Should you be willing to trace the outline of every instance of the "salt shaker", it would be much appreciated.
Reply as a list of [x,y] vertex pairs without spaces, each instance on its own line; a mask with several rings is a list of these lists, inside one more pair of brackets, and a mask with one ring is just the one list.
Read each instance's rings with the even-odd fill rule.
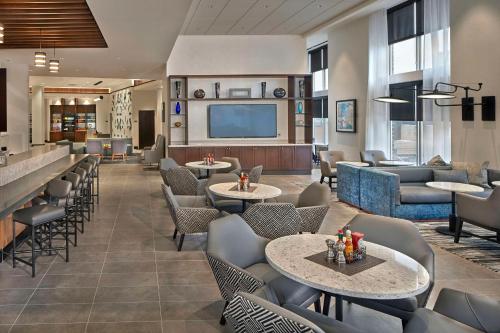
[[337,262],[340,264],[344,264],[346,263],[346,259],[344,253],[345,248],[345,244],[341,241],[340,241],[338,242],[337,243]]
[[327,260],[336,260],[337,256],[336,243],[335,241],[331,239],[327,239],[326,242],[327,248],[328,246],[327,254],[326,256]]

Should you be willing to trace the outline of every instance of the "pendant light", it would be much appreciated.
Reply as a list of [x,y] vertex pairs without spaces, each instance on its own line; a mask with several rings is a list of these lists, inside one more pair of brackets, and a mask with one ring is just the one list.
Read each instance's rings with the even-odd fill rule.
[[4,42],[4,26],[1,22],[0,24],[0,44],[3,44]]
[[35,67],[46,67],[46,53],[41,51],[42,43],[42,38],[41,40],[42,35],[42,31],[40,28],[40,50],[36,52],[35,53]]
[[409,101],[395,97],[391,95],[392,96],[385,96],[374,98],[374,101],[386,103],[401,104],[409,103]]
[[55,59],[55,41],[54,43],[54,51],[53,56],[54,54],[54,59],[51,59],[49,62],[49,72],[52,73],[58,73],[59,71],[59,64],[60,64],[59,60]]

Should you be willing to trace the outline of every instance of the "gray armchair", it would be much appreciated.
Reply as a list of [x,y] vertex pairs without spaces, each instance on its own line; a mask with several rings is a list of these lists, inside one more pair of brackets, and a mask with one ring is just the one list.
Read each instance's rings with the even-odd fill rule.
[[360,333],[362,332],[349,325],[315,312],[303,308],[288,304],[283,307],[273,303],[270,299],[272,291],[264,287],[251,294],[243,292],[238,292],[229,304],[224,314],[227,319],[229,328],[231,332],[244,332],[251,333],[274,332],[281,332],[294,333],[298,332],[317,333]]
[[331,189],[332,187],[333,179],[337,177],[336,163],[344,160],[344,152],[340,151],[320,151],[319,154],[320,159],[321,177],[320,181],[321,185],[324,181],[325,176],[329,179],[329,185]]
[[157,163],[159,164],[161,159],[164,157],[165,151],[165,137],[162,135],[158,135],[156,139],[155,145],[152,147],[144,147],[144,163],[153,164]]
[[160,170],[160,174],[162,178],[165,185],[170,186],[167,179],[166,175],[166,171],[170,169],[179,167],[179,166],[174,159],[170,158],[161,158],[159,164]]
[[260,178],[263,170],[263,166],[261,165],[259,165],[252,168],[249,173],[249,179],[250,183],[259,183]]
[[197,179],[187,168],[180,166],[182,167],[168,169],[164,174],[166,181],[169,185],[175,195],[205,195],[205,188],[207,183],[207,179],[201,180]]
[[[208,261],[211,267],[222,296],[226,302],[226,306],[233,298],[236,293],[241,291],[251,293],[265,285],[272,289],[275,296],[277,304],[292,304],[303,307],[307,307],[315,302],[316,310],[320,311],[320,292],[314,289],[287,278],[276,271],[267,263],[265,256],[265,247],[269,240],[259,236],[248,226],[242,218],[234,214],[212,221],[209,225],[207,248]],[[221,316],[221,325],[225,322],[224,316]]]
[[236,157],[223,157],[222,156],[221,161],[230,163],[231,165],[230,167],[219,169],[218,168],[217,173],[230,173],[228,172],[234,173],[238,175],[241,173],[241,165],[238,158]]
[[300,232],[306,232],[317,233],[326,215],[329,208],[330,192],[326,187],[320,185],[320,184],[316,182],[311,184],[299,194],[288,194],[282,195],[274,199],[270,199],[269,202],[285,202],[293,204],[296,208],[301,218]]
[[214,207],[222,211],[230,213],[241,213],[243,208],[243,204],[241,200],[224,198],[216,195],[209,190],[209,186],[220,183],[233,182],[236,184],[239,178],[236,174],[232,173],[216,174],[211,175],[206,184],[206,194],[209,199]]
[[496,238],[499,243],[500,241],[500,188],[496,187],[488,197],[484,198],[462,193],[458,193],[456,197],[457,213],[458,218],[455,230],[455,237],[454,242],[459,244],[459,241],[464,221],[496,232]]
[[[75,148],[74,146],[74,142],[67,140],[61,140],[56,142],[56,145],[68,145],[70,154],[84,154],[86,153],[86,149],[85,147]],[[88,153],[91,154],[93,153]]]
[[185,235],[193,233],[207,232],[209,223],[220,216],[220,213],[217,209],[207,206],[205,196],[175,196],[169,187],[163,184],[161,186],[169,209],[176,228],[174,232],[173,239],[176,239],[177,233],[181,234],[178,246],[178,251],[181,251]]
[[88,154],[94,155],[98,155],[99,157],[103,157],[104,153],[103,144],[102,140],[94,140],[88,139],[86,143],[86,150]]
[[127,139],[113,139],[111,140],[112,160],[113,160],[118,156],[122,157],[123,160],[126,160],[127,156],[127,147],[128,149]]
[[297,234],[301,228],[301,218],[299,213],[292,203],[255,203],[248,207],[242,216],[242,217],[257,235],[270,239],[274,239],[289,235]]
[[367,150],[363,152],[360,152],[360,155],[361,161],[370,164],[370,166],[380,166],[380,161],[388,160],[384,152],[379,150]]
[[470,333],[475,332],[496,333],[500,332],[500,302],[493,299],[446,288],[443,288],[440,292],[433,310],[422,308],[417,309],[414,314],[405,327],[404,333]]
[[430,277],[430,281],[429,288],[421,294],[416,296],[402,299],[392,300],[361,299],[359,298],[345,297],[346,300],[402,319],[403,324],[409,320],[417,308],[424,307],[432,290],[434,282],[434,253],[432,249],[424,239],[414,224],[407,220],[400,219],[382,216],[363,214],[358,214],[349,222],[350,230],[364,233],[367,241],[382,245],[398,251],[412,258],[426,268]]

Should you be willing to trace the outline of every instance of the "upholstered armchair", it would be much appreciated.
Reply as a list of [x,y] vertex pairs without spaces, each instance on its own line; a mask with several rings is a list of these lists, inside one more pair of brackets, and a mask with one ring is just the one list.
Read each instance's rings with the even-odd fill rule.
[[429,288],[424,292],[414,297],[392,300],[363,299],[359,298],[345,297],[346,300],[402,319],[404,325],[418,308],[424,307],[433,288],[435,271],[434,266],[434,253],[432,249],[424,239],[415,225],[410,221],[391,217],[363,214],[358,214],[348,223],[351,230],[364,233],[368,241],[385,246],[398,251],[410,257],[425,267],[429,274],[430,280]]
[[433,309],[418,308],[404,329],[404,333],[465,333],[476,332],[495,333],[500,331],[500,302],[494,299],[451,289],[444,288],[440,291]]
[[455,243],[459,242],[463,224],[464,221],[496,232],[496,238],[499,243],[500,241],[500,188],[496,187],[491,194],[487,198],[483,198],[463,193],[458,193],[456,197],[457,215],[458,217],[455,229]]
[[220,212],[216,209],[207,206],[205,196],[175,196],[169,187],[163,184],[161,186],[169,209],[176,228],[174,232],[173,239],[176,239],[177,233],[181,234],[178,246],[178,251],[181,251],[185,235],[194,233],[207,232],[209,223],[220,216]]
[[207,181],[206,179],[202,180],[197,179],[187,168],[180,166],[182,167],[168,169],[164,174],[166,181],[169,185],[175,195],[205,195],[205,189]]
[[127,141],[126,139],[113,139],[111,140],[112,160],[113,160],[118,156],[122,157],[123,160],[126,160],[127,156],[127,150],[128,146]]
[[179,166],[174,159],[170,158],[161,158],[159,164],[160,170],[160,174],[162,177],[164,184],[167,184],[165,185],[169,186],[168,181],[166,175],[166,171],[170,169],[179,167]]
[[238,158],[236,157],[223,157],[222,156],[221,161],[230,163],[231,165],[230,167],[218,169],[216,173],[230,173],[228,172],[234,173],[238,175],[241,173],[241,165]]
[[361,161],[370,164],[370,166],[380,166],[380,161],[388,160],[384,152],[379,150],[365,150],[367,151],[360,152],[360,155]]
[[296,234],[301,230],[301,218],[299,213],[292,203],[256,203],[249,206],[243,214],[242,217],[257,235],[270,239],[274,239],[285,236]]
[[320,151],[319,154],[320,159],[321,177],[320,181],[321,185],[324,181],[325,176],[329,179],[329,184],[330,188],[332,187],[333,179],[337,177],[336,163],[344,160],[344,152],[340,151]]
[[[277,304],[292,304],[302,307],[307,307],[315,302],[316,308],[320,307],[320,292],[287,278],[276,271],[267,263],[265,255],[265,247],[270,240],[259,236],[251,229],[240,216],[234,214],[223,217],[211,222],[209,226],[207,245],[207,257],[223,298],[226,302],[226,306],[233,298],[236,292],[245,292],[252,293],[259,288],[266,285],[273,290]],[[224,316],[221,316],[221,324],[225,323]]]
[[233,182],[236,184],[239,178],[236,174],[232,173],[227,173],[221,174],[217,173],[211,175],[206,184],[206,194],[210,201],[213,207],[225,212],[232,213],[241,213],[243,208],[243,204],[241,200],[224,198],[216,195],[209,190],[209,186],[220,183]]
[[263,170],[263,166],[261,165],[259,165],[252,168],[249,173],[249,179],[250,183],[259,183],[260,178]]
[[296,208],[301,218],[300,228],[299,232],[306,232],[317,233],[326,215],[329,208],[330,192],[327,188],[316,182],[311,184],[299,194],[285,194],[266,202],[285,202],[293,204]]
[[144,163],[153,164],[157,163],[159,164],[161,159],[164,157],[165,151],[165,137],[162,135],[158,135],[156,139],[155,145],[152,147],[144,147]]
[[264,286],[251,294],[243,292],[238,292],[227,307],[224,314],[228,322],[228,326],[232,332],[244,332],[251,333],[272,332],[283,332],[332,333],[336,332],[341,333],[360,333],[362,332],[347,324],[325,316],[321,314],[298,306],[287,304],[282,307],[272,302],[272,291]]

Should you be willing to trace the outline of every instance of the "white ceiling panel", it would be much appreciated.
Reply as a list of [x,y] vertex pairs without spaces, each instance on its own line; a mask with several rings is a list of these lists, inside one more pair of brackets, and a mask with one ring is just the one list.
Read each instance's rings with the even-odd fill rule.
[[244,35],[248,34],[259,35],[301,34],[335,17],[366,0],[194,0],[183,25],[182,34],[193,35]]

